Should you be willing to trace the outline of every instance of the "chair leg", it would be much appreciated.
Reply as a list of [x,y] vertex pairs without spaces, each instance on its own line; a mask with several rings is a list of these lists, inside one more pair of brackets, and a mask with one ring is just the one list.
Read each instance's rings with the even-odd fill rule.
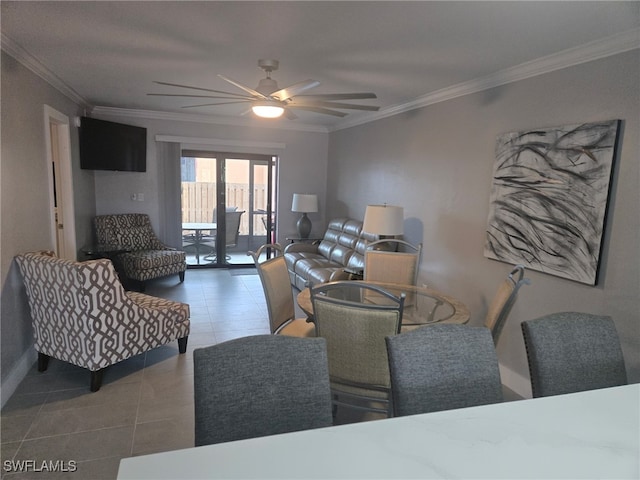
[[39,372],[43,372],[47,370],[50,357],[49,356],[42,353],[38,352],[38,365],[37,367]]
[[90,388],[91,392],[97,392],[100,388],[101,387],[104,368],[103,368],[96,371],[91,371],[91,384]]
[[180,283],[183,283],[185,278],[185,272],[183,271],[178,273],[180,274],[179,275]]
[[179,349],[179,353],[182,354],[186,353],[188,338],[188,336],[184,336],[186,337],[179,338],[178,341]]

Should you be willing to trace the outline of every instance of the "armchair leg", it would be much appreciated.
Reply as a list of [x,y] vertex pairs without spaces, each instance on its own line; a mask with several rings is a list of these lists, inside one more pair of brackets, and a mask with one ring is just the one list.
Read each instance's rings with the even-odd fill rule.
[[91,392],[97,392],[100,388],[101,387],[104,368],[103,368],[96,371],[91,371],[91,387],[90,385]]
[[38,352],[38,363],[37,368],[39,372],[43,372],[47,370],[50,357],[49,356],[42,353]]
[[180,283],[183,283],[185,278],[185,272],[183,271],[178,273],[180,274],[179,275]]
[[179,353],[182,354],[186,353],[187,346],[188,336],[184,336],[186,337],[179,338],[178,341],[179,349]]

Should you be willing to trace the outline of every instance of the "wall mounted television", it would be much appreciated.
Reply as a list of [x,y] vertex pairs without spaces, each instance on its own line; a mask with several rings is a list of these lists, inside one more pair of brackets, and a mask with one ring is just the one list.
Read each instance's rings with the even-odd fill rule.
[[79,135],[80,157],[81,168],[91,170],[131,171],[138,172],[146,172],[146,161],[147,139],[146,128],[128,125],[87,117],[82,117],[80,122]]

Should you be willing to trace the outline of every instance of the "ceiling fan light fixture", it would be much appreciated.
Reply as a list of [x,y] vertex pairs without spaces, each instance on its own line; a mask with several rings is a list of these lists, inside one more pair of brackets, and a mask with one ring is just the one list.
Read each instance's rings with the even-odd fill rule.
[[272,72],[278,69],[279,64],[277,60],[262,59],[258,61],[258,65],[266,74],[266,78],[260,79],[258,86],[254,89],[221,74],[217,76],[243,92],[237,93],[207,88],[156,81],[160,85],[170,86],[198,91],[198,94],[151,93],[147,95],[192,98],[208,98],[215,99],[211,102],[181,106],[187,108],[206,107],[231,104],[242,104],[249,107],[256,117],[273,119],[281,117],[284,113],[290,121],[298,118],[294,111],[300,110],[339,117],[345,117],[347,113],[340,111],[346,109],[372,111],[380,110],[378,106],[362,105],[341,102],[345,100],[368,99],[377,98],[375,94],[369,92],[321,94],[313,95],[305,92],[320,85],[318,81],[309,79],[292,84],[285,88],[279,88],[277,82],[270,76]]
[[265,118],[277,118],[281,117],[284,112],[284,107],[279,103],[274,101],[268,100],[260,101],[254,102],[251,108],[254,114],[260,117]]

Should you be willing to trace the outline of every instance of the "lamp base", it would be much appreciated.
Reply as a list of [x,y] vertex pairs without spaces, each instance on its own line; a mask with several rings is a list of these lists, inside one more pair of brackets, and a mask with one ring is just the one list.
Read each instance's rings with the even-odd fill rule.
[[[374,250],[378,251],[393,252],[397,251],[398,246],[397,243],[392,244],[392,242],[388,242],[386,243],[380,243],[375,246]],[[378,235],[379,241],[387,240],[394,240],[396,236],[392,235]]]
[[297,223],[297,228],[298,234],[301,239],[307,239],[311,232],[312,224],[306,213],[303,213]]

